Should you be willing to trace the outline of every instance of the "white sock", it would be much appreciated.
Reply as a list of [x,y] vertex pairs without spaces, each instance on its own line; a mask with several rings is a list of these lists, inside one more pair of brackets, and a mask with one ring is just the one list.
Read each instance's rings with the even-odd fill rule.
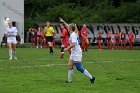
[[73,69],[69,70],[68,71],[68,82],[72,82],[73,70]]
[[14,57],[16,57],[16,51],[14,51]]
[[85,69],[83,74],[87,76],[88,78],[92,79],[93,78],[91,74]]
[[12,57],[12,49],[9,49],[9,55],[11,59]]

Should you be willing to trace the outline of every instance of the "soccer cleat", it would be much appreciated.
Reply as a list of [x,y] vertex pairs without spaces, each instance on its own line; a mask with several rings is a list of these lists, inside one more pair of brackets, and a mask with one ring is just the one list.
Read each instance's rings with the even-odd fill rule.
[[15,60],[18,60],[16,59],[18,58],[14,57]]
[[55,53],[50,53],[50,55],[53,55]]
[[94,76],[91,80],[90,78],[90,82],[93,83],[94,83],[95,79],[95,78]]
[[65,82],[68,83],[72,83],[72,80],[71,82],[67,81]]
[[9,60],[12,60],[12,57],[10,57]]
[[63,59],[62,55],[61,57],[58,58]]

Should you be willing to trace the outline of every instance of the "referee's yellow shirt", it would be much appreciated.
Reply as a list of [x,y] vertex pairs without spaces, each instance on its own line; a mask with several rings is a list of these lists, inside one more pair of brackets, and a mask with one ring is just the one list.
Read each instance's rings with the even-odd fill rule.
[[54,35],[54,31],[55,31],[53,27],[51,26],[47,27],[45,27],[44,30],[45,34],[46,32],[45,36],[53,36]]

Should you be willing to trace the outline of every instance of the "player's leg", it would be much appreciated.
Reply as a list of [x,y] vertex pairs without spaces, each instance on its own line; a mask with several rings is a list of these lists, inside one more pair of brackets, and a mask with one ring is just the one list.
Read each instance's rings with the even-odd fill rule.
[[86,39],[85,51],[87,51],[87,50],[89,46],[89,41],[90,40]]
[[82,67],[82,63],[80,62],[76,62],[75,65],[77,70],[84,74],[86,76],[90,79],[91,83],[94,83],[95,77],[92,76],[86,69]]
[[85,50],[85,43],[86,45],[85,39],[80,39],[82,40],[82,44],[81,46],[83,53]]
[[131,42],[131,49],[134,49],[134,42]]
[[34,46],[34,41],[32,36],[31,38],[31,48],[35,47]]
[[112,49],[113,47],[111,39],[109,42],[109,49]]
[[110,41],[106,40],[107,45],[107,49],[109,49],[109,42]]
[[36,40],[37,43],[36,48],[40,47],[39,46],[39,37],[37,37],[37,42]]
[[48,42],[48,43],[50,50],[50,54],[53,54],[53,47],[52,42]]
[[71,83],[72,82],[73,72],[74,62],[71,60],[69,60],[68,65],[68,79],[67,83]]
[[43,48],[42,44],[43,46],[43,39],[44,38],[40,37],[40,48]]
[[16,51],[16,43],[12,44],[12,46],[14,54],[14,59],[17,60]]
[[63,58],[64,56],[64,49],[65,47],[62,43],[61,47],[61,51],[60,58]]
[[12,45],[9,41],[7,44],[9,49],[9,58],[10,56],[9,60],[12,60]]
[[124,41],[124,49],[126,49],[126,41]]

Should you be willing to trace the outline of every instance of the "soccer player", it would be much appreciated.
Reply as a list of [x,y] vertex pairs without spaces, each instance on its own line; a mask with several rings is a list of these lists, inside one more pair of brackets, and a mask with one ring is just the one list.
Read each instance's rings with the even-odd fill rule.
[[41,49],[42,47],[42,34],[43,34],[40,28],[41,27],[38,27],[37,34],[37,44],[36,48],[38,48],[39,45]]
[[[61,53],[60,58],[63,58],[64,56],[64,48],[68,47],[70,45],[69,42],[69,38],[67,29],[66,29],[62,23],[60,25],[61,31],[60,35],[61,41]],[[69,49],[68,51],[70,55],[71,51],[71,50]]]
[[134,36],[135,36],[133,32],[131,31],[130,33],[129,31],[128,38],[130,46],[130,49],[134,49],[134,45],[133,47],[134,41]]
[[8,26],[5,33],[6,33],[7,38],[7,42],[9,50],[9,56],[10,56],[9,60],[12,60],[12,52],[14,52],[14,59],[17,60],[16,53],[16,46],[17,40],[16,42],[17,29],[15,26],[14,28],[12,22],[8,22]]
[[29,31],[28,31],[31,38],[31,47],[34,48],[36,47],[36,42],[37,44],[36,40],[37,41],[36,37],[37,39],[37,35],[35,34],[37,34],[37,30],[33,28],[30,28]]
[[49,20],[47,23],[46,21],[46,26],[44,30],[45,34],[46,42],[49,46],[50,50],[50,54],[53,55],[54,51],[53,53],[53,38],[55,31],[53,27],[51,26]]
[[100,50],[102,50],[102,33],[100,31],[97,35],[98,48]]
[[123,30],[121,33],[121,49],[126,49],[126,34]]
[[86,69],[82,67],[82,61],[81,63],[82,59],[82,50],[80,46],[80,40],[78,34],[77,26],[76,25],[72,23],[73,24],[68,24],[61,18],[60,17],[60,21],[64,23],[68,29],[68,30],[70,33],[70,46],[64,49],[65,51],[69,49],[71,49],[71,53],[68,64],[68,79],[67,83],[71,83],[72,82],[73,70],[74,66],[76,66],[77,70],[84,74],[85,75],[90,79],[91,83],[94,83],[95,77],[92,76]]
[[119,49],[120,39],[120,35],[119,31],[116,31],[115,35],[114,33],[114,47],[115,49]]
[[107,48],[110,49],[112,49],[112,42],[111,37],[112,39],[112,33],[109,31],[106,35]]
[[87,35],[88,31],[86,25],[84,23],[83,26],[81,30],[81,39],[82,43],[81,47],[84,53],[85,50],[86,52],[89,46],[89,41]]

